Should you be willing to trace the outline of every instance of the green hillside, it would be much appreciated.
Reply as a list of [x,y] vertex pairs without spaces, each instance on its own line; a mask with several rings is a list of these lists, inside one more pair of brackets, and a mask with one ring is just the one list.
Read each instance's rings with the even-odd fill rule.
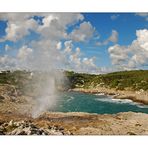
[[[144,90],[148,90],[148,70],[138,70],[136,71],[125,71],[96,75],[90,74],[78,73],[67,71],[64,72],[66,77],[69,78],[64,80],[65,81],[60,84],[63,86],[58,86],[58,88],[64,88],[65,86],[65,89],[72,88],[91,88],[100,87],[115,88],[118,90],[126,90],[124,89],[133,90],[138,90],[142,89]],[[26,71],[16,71],[12,72],[8,71],[5,71],[0,73],[0,84],[7,84],[14,85],[16,88],[25,92],[34,90],[37,87],[44,87],[47,78],[49,74],[47,73],[34,72],[33,78],[32,76],[31,78],[31,73]],[[41,86],[37,86],[39,83],[40,85]],[[36,86],[36,81],[38,83]]]
[[148,90],[148,70],[138,70],[134,71],[125,71],[110,73],[106,74],[94,75],[90,74],[86,74],[70,72],[66,72],[66,74],[69,79],[71,86],[71,88],[81,87],[82,88],[90,88],[100,86],[108,87],[109,88],[115,88],[119,90],[129,89],[132,90],[138,90],[142,89],[144,90]]

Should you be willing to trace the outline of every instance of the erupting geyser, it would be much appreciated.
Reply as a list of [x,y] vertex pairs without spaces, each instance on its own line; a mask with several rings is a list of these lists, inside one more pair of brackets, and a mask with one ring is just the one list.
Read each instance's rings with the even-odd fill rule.
[[[57,96],[55,82],[55,78],[50,75],[49,75],[46,80],[46,83],[44,80],[43,85],[45,86],[42,86],[38,89],[41,89],[37,91],[39,91],[39,96],[36,97],[34,107],[33,105],[32,114],[33,117],[37,117],[42,113],[49,110],[51,108],[53,108],[56,103]],[[38,83],[37,81],[37,85],[41,85],[40,80]]]

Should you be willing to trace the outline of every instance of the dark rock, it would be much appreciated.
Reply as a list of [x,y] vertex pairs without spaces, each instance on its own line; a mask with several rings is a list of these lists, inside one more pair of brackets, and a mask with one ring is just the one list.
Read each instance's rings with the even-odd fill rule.
[[16,135],[26,135],[28,134],[24,131],[21,131],[21,132]]
[[5,135],[3,131],[0,130],[0,135]]
[[134,125],[136,126],[142,126],[142,125],[138,123],[136,124]]
[[57,129],[61,131],[65,129],[63,127],[60,127]]
[[4,124],[4,121],[0,121],[0,125]]
[[32,128],[38,128],[33,124],[28,125]]
[[127,135],[137,135],[135,133],[130,131],[131,132],[127,132]]
[[0,101],[2,101],[6,98],[4,96],[0,95]]
[[109,95],[115,95],[115,93],[111,93],[113,92],[109,93],[107,94]]

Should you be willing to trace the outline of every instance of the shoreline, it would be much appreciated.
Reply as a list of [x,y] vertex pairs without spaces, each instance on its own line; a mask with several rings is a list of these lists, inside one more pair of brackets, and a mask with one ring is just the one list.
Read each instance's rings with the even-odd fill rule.
[[148,105],[148,92],[144,91],[135,91],[119,90],[111,89],[103,87],[100,87],[96,88],[91,88],[87,89],[83,88],[77,88],[71,89],[68,91],[80,92],[93,94],[102,93],[106,95],[112,96],[114,100],[115,99],[128,99],[134,101],[132,102],[140,103],[144,105]]

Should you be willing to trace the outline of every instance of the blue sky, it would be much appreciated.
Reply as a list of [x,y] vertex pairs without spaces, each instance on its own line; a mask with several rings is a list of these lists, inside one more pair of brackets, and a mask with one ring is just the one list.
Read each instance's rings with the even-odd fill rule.
[[[45,51],[44,45],[48,47],[48,54],[51,55],[56,51],[52,51],[55,45],[50,45],[54,43],[60,45],[60,54],[65,54],[64,59],[68,64],[70,69],[78,70],[79,71],[83,69],[84,72],[87,68],[87,72],[107,72],[119,70],[142,69],[147,69],[148,55],[148,39],[146,38],[148,35],[148,14],[122,13],[90,13],[72,14],[68,13],[56,14],[50,13],[45,14],[39,13],[35,14],[24,14],[18,13],[16,14],[6,13],[0,15],[0,60],[1,68],[11,67],[7,65],[13,65],[8,62],[4,57],[8,57],[20,66],[20,60],[18,63],[18,57],[24,58],[23,69],[26,65],[26,61],[30,55],[28,54],[36,53],[40,51]],[[62,68],[68,67],[63,64],[62,63]],[[54,63],[53,61],[47,60],[49,62]],[[37,61],[37,57],[33,60]],[[35,46],[40,43],[41,45]],[[80,51],[77,50],[78,47]],[[72,41],[71,43],[68,41]],[[59,53],[57,53],[59,57]],[[63,60],[63,56],[61,59]]]
[[[114,29],[115,30],[119,33],[118,44],[123,45],[129,45],[135,38],[136,40],[136,30],[148,28],[148,21],[146,21],[141,17],[135,15],[135,13],[83,13],[84,16],[86,21],[90,21],[93,26],[95,27],[97,31],[100,35],[100,39],[101,41],[105,40],[111,35],[111,31]],[[104,66],[110,66],[112,65],[110,59],[109,60],[109,55],[107,51],[108,47],[112,44],[109,44],[105,46],[100,46],[100,47],[89,44],[88,46],[82,45],[83,48],[85,53],[89,55],[91,55],[95,54],[102,57],[97,61],[102,63],[100,64],[99,62],[99,66],[103,65]],[[115,16],[119,16],[114,20],[112,20],[111,17],[115,15]],[[93,48],[90,50],[89,46]]]

